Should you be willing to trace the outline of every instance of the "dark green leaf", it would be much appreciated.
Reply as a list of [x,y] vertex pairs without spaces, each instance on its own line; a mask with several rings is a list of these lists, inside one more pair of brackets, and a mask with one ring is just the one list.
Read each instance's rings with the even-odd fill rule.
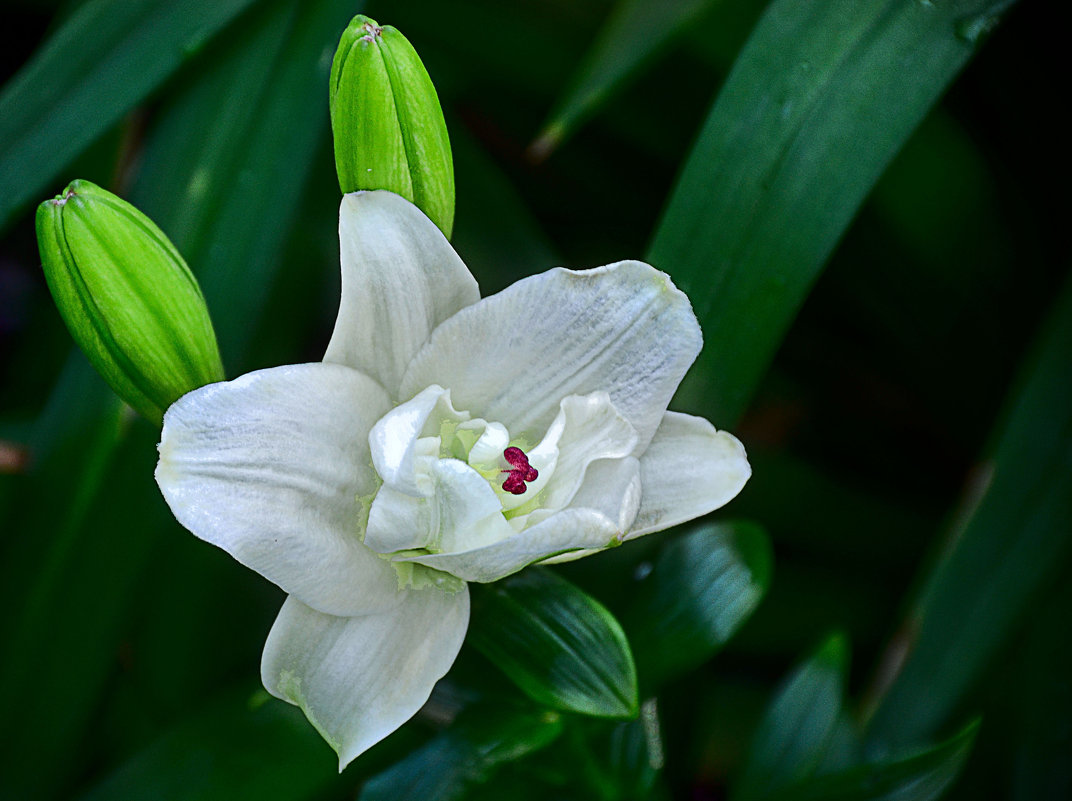
[[797,668],[778,692],[765,713],[754,736],[741,773],[734,787],[733,801],[753,801],[777,797],[779,792],[812,775],[819,766],[826,753],[837,726],[844,695],[848,657],[846,639],[839,634],[830,637],[804,664]]
[[560,709],[604,717],[630,717],[637,713],[637,680],[632,654],[620,625],[607,609],[575,586],[546,569],[532,568],[499,582],[475,590],[469,641],[537,702]]
[[[0,706],[3,710],[5,744],[0,750],[0,798],[49,798],[90,755],[79,751],[77,743],[98,702],[98,695],[118,661],[124,623],[134,611],[130,605],[133,588],[157,546],[169,516],[155,490],[153,475],[157,431],[149,424],[137,419],[116,452],[92,473],[75,473],[72,478],[78,480],[75,505],[58,531],[44,529],[43,543],[49,547],[43,554],[28,554],[16,564],[31,572],[31,584],[12,641],[6,639],[5,658],[0,663]],[[45,501],[32,505],[17,522],[19,534],[35,533],[34,521],[51,518]],[[43,772],[36,756],[43,751],[70,756]],[[93,444],[94,457],[110,457],[114,443],[102,449]],[[41,488],[34,486],[31,498],[41,499]],[[103,427],[91,433],[102,438],[108,431]]]
[[837,773],[861,763],[863,751],[861,734],[854,716],[849,710],[843,708],[839,716],[816,771],[816,775]]
[[[31,476],[12,530],[20,533],[18,559],[3,566],[15,576],[16,593],[26,583],[29,602],[19,620],[11,655],[0,664],[5,722],[20,735],[16,746],[3,749],[2,782],[18,797],[48,797],[87,756],[75,747],[115,662],[125,627],[137,611],[130,601],[134,585],[147,568],[161,538],[178,532],[152,481],[156,435],[143,431],[120,455],[111,473],[101,471],[115,445],[119,405],[103,391],[105,412],[91,416],[91,426],[76,425],[97,408],[94,391],[83,393],[76,385],[72,391],[57,389],[54,414],[41,418],[41,449],[58,448],[56,460],[30,453],[40,465]],[[318,140],[326,137],[327,111],[323,91],[329,53],[353,6],[342,0],[288,1],[269,5],[231,42],[204,82],[198,81],[168,109],[146,155],[144,206],[165,231],[183,234],[176,246],[197,256],[190,266],[200,274],[210,309],[215,308],[221,345],[232,352],[244,349],[275,268],[275,251],[284,237]],[[23,754],[29,748],[77,755],[43,777]],[[47,694],[24,692],[30,680],[55,689]],[[166,148],[175,141],[196,144],[192,151]],[[74,452],[78,460],[65,463],[57,457]],[[77,465],[88,455],[85,479]],[[73,655],[77,655],[77,671],[67,668]],[[208,199],[221,204],[204,211]],[[229,114],[234,106],[243,106],[244,112]],[[206,136],[191,136],[190,131],[211,132]],[[27,536],[40,530],[48,537]],[[56,504],[57,497],[76,501]]]
[[662,550],[649,576],[644,579],[624,619],[637,659],[639,673],[645,686],[654,686],[709,659],[733,634],[758,605],[770,583],[772,557],[768,536],[758,525],[746,522],[730,522],[703,526],[667,544]]
[[132,801],[136,799],[167,799],[173,801],[259,801],[276,798],[282,801],[322,798],[325,790],[338,783],[334,755],[297,709],[267,697],[262,690],[252,698],[250,690],[231,693],[187,718],[134,756],[85,795],[79,801]]
[[563,726],[557,714],[547,711],[533,712],[482,705],[465,710],[451,727],[367,783],[360,796],[361,801],[452,801],[464,797],[469,789],[488,780],[499,765],[519,759],[531,752],[543,748],[560,735]]
[[1068,381],[1069,356],[1072,352],[1072,279],[1068,280],[1011,395],[990,456],[969,489],[962,513],[950,532],[946,549],[927,571],[921,592],[887,658],[894,665],[907,656],[907,660],[886,692],[870,724],[869,740],[887,747],[905,745],[934,732],[979,676],[998,647],[1018,630],[1033,593],[1050,580],[1062,554],[1068,552],[1072,529],[1072,382]]
[[500,291],[516,280],[545,270],[562,262],[537,221],[515,188],[487,153],[462,126],[452,126],[451,138],[456,166],[457,180],[458,211],[452,243],[478,281],[484,296]]
[[[166,109],[156,134],[147,145],[146,166],[133,192],[134,201],[169,234],[199,279],[211,313],[226,366],[236,365],[248,347],[260,312],[279,267],[281,246],[294,218],[316,149],[325,140],[328,118],[324,89],[327,73],[323,52],[332,50],[355,5],[344,0],[321,0],[311,3],[276,2],[244,29],[230,50],[214,64],[212,71]],[[190,130],[212,130],[213,136],[190,138]]]
[[1072,630],[1068,625],[1072,617],[1072,576],[1067,569],[1051,596],[1038,605],[1026,641],[1017,661],[1017,671],[1011,678],[1004,673],[998,678],[1002,692],[1010,690],[1016,705],[1016,721],[1007,736],[1013,751],[1013,787],[1010,796],[1015,801],[1055,801],[1072,797],[1072,761],[1067,757],[1072,751],[1072,641]]
[[81,5],[0,93],[0,229],[5,225],[11,212],[40,193],[73,158],[151,92],[253,0],[92,0]]
[[946,2],[775,0],[768,8],[739,57],[706,122],[673,193],[649,251],[648,260],[672,274],[692,300],[705,334],[706,346],[677,398],[689,411],[704,411],[726,426],[741,415],[814,280],[880,173],[970,56],[983,31],[1010,0],[957,0]]
[[652,698],[642,704],[640,714],[636,720],[618,723],[608,729],[604,723],[590,733],[587,758],[589,780],[595,779],[604,796],[622,801],[641,801],[649,798],[664,765],[665,755],[656,699]]
[[578,70],[565,94],[558,101],[541,133],[530,149],[536,157],[544,157],[571,135],[583,120],[595,112],[610,95],[621,89],[628,79],[672,39],[713,4],[716,0],[620,0]]
[[953,782],[970,751],[978,729],[978,722],[974,722],[949,740],[931,749],[907,758],[865,765],[837,774],[813,779],[774,797],[776,801],[932,801],[938,798]]

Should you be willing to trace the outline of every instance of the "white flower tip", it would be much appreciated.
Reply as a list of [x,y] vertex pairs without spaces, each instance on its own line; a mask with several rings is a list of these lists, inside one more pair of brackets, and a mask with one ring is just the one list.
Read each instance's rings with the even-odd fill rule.
[[697,353],[702,346],[702,333],[690,300],[684,291],[677,287],[670,275],[645,262],[634,260],[623,260],[598,269],[609,271],[620,270],[635,276],[639,280],[647,280],[655,286],[661,294],[668,296],[670,304],[686,312],[682,318],[694,339]]
[[745,448],[738,438],[727,431],[719,430],[716,434],[720,445],[727,452],[726,463],[726,473],[735,472],[740,481],[734,496],[742,489],[751,476],[752,472]]
[[410,207],[412,210],[403,213],[414,213],[424,216],[418,208],[408,200],[394,192],[384,189],[375,190],[358,190],[344,194],[341,203],[341,208],[351,213],[357,212],[361,206],[377,206],[385,208],[393,207],[398,208]]

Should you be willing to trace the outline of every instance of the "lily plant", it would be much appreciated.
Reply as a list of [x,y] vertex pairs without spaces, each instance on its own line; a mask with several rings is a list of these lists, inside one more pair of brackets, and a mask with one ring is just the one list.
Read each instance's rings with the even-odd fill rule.
[[703,344],[700,329],[687,297],[661,271],[631,260],[583,271],[551,269],[481,300],[476,281],[436,225],[410,202],[388,191],[344,195],[340,213],[342,296],[338,318],[323,362],[270,368],[191,391],[164,414],[156,479],[177,520],[198,537],[218,546],[289,593],[264,645],[261,673],[268,692],[299,707],[339,755],[340,769],[414,715],[455,660],[470,618],[467,582],[493,582],[533,564],[575,559],[706,514],[733,499],[751,473],[740,441],[701,418],[667,411],[668,402]]

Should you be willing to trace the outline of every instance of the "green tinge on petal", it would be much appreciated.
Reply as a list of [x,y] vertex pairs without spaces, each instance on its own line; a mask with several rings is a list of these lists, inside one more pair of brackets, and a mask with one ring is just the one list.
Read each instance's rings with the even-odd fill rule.
[[[466,586],[465,581],[442,571],[433,569],[414,562],[405,562],[391,561],[390,565],[394,568],[398,578],[398,585],[400,590],[409,589],[415,590],[436,589],[441,591],[454,593],[462,591]],[[410,555],[417,555],[420,551],[415,551]]]

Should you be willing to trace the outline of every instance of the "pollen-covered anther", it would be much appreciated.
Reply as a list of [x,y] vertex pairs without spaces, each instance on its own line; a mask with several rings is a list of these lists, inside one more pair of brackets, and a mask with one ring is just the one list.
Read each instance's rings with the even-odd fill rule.
[[517,495],[525,493],[527,489],[526,482],[535,481],[539,475],[538,470],[530,465],[527,455],[519,447],[509,447],[504,450],[503,456],[513,469],[500,471],[509,474],[502,484],[503,490],[512,494]]

